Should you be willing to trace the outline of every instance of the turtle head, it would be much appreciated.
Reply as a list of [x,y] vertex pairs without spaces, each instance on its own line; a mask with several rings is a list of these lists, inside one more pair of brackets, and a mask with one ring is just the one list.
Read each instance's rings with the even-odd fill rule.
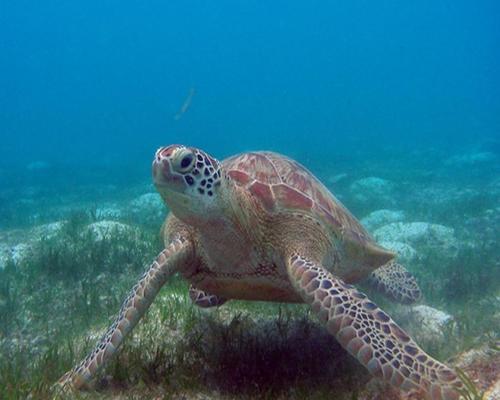
[[215,159],[200,149],[179,145],[171,145],[157,150],[153,161],[152,172],[155,185],[160,194],[167,205],[177,217],[191,223],[195,220],[205,219],[220,207],[221,172],[221,164]]

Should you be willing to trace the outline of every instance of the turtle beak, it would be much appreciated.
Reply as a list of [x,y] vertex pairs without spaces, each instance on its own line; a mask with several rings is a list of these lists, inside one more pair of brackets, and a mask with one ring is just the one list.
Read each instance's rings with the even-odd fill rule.
[[156,185],[162,185],[167,183],[170,175],[170,167],[168,159],[166,155],[165,148],[161,148],[157,150],[157,151],[153,160],[152,168],[152,172],[153,180]]
[[167,147],[163,147],[157,150],[152,165],[152,175],[154,183],[158,187],[167,187],[174,189],[180,185],[179,189],[185,186],[181,176],[172,173],[171,159],[179,147],[175,145]]

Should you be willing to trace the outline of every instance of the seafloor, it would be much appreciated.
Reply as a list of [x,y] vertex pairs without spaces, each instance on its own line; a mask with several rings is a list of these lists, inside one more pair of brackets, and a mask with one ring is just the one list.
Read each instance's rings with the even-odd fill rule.
[[[0,169],[0,278],[0,399],[52,399],[51,385],[87,353],[121,305],[121,301],[146,264],[162,247],[157,233],[167,212],[146,176],[112,178],[114,174],[92,181],[92,174],[75,169],[69,172],[41,161],[14,175],[7,169]],[[499,221],[500,217],[500,160],[497,153],[481,149],[448,154],[435,150],[405,154],[390,150],[374,159],[362,156],[313,163],[305,154],[296,154],[344,203],[383,245],[399,252],[401,261],[417,276],[425,297],[419,304],[405,307],[396,305],[373,293],[367,292],[433,356],[465,371],[479,392],[464,398],[479,399],[483,390],[485,399],[500,399],[500,355],[499,351],[500,297]],[[151,309],[116,358],[95,383],[95,391],[74,394],[75,398],[129,399],[401,399],[410,397],[371,378],[368,373],[329,336],[305,306],[231,301],[217,309],[202,310],[190,304],[186,284],[176,277],[160,294]]]

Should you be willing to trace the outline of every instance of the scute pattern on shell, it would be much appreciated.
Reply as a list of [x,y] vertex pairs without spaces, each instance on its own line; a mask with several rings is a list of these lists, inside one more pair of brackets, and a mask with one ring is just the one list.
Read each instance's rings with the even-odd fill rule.
[[271,211],[277,208],[288,209],[298,209],[315,213],[320,218],[343,236],[362,243],[367,242],[373,243],[373,239],[350,212],[334,197],[322,183],[318,180],[302,165],[282,155],[271,152],[250,152],[231,157],[223,161],[223,166],[229,177],[239,185],[246,187],[261,203],[267,210]]

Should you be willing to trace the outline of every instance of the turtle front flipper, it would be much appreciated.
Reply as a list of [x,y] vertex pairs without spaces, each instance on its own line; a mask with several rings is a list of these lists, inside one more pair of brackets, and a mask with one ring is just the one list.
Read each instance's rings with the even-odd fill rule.
[[372,374],[404,390],[413,390],[419,393],[420,398],[425,397],[434,400],[458,400],[461,383],[454,372],[449,368],[428,355],[384,312],[354,287],[345,283],[320,266],[298,255],[294,255],[287,261],[287,270],[292,284],[304,301],[311,305],[312,309],[326,326],[328,330],[350,354],[356,357]]
[[370,285],[391,299],[404,304],[410,304],[418,301],[421,297],[421,292],[415,277],[400,264],[393,261],[391,261],[386,264],[373,271],[368,278],[367,281]]
[[58,386],[67,389],[80,389],[86,385],[115,353],[124,340],[148,309],[160,289],[171,275],[185,265],[193,255],[193,244],[189,241],[180,237],[173,240],[167,248],[162,251],[148,268],[137,283],[129,293],[122,305],[119,314],[90,354],[80,363],[58,380]]
[[202,308],[206,308],[215,307],[219,306],[225,303],[227,299],[208,293],[202,290],[198,289],[191,285],[189,289],[189,295],[194,304]]

